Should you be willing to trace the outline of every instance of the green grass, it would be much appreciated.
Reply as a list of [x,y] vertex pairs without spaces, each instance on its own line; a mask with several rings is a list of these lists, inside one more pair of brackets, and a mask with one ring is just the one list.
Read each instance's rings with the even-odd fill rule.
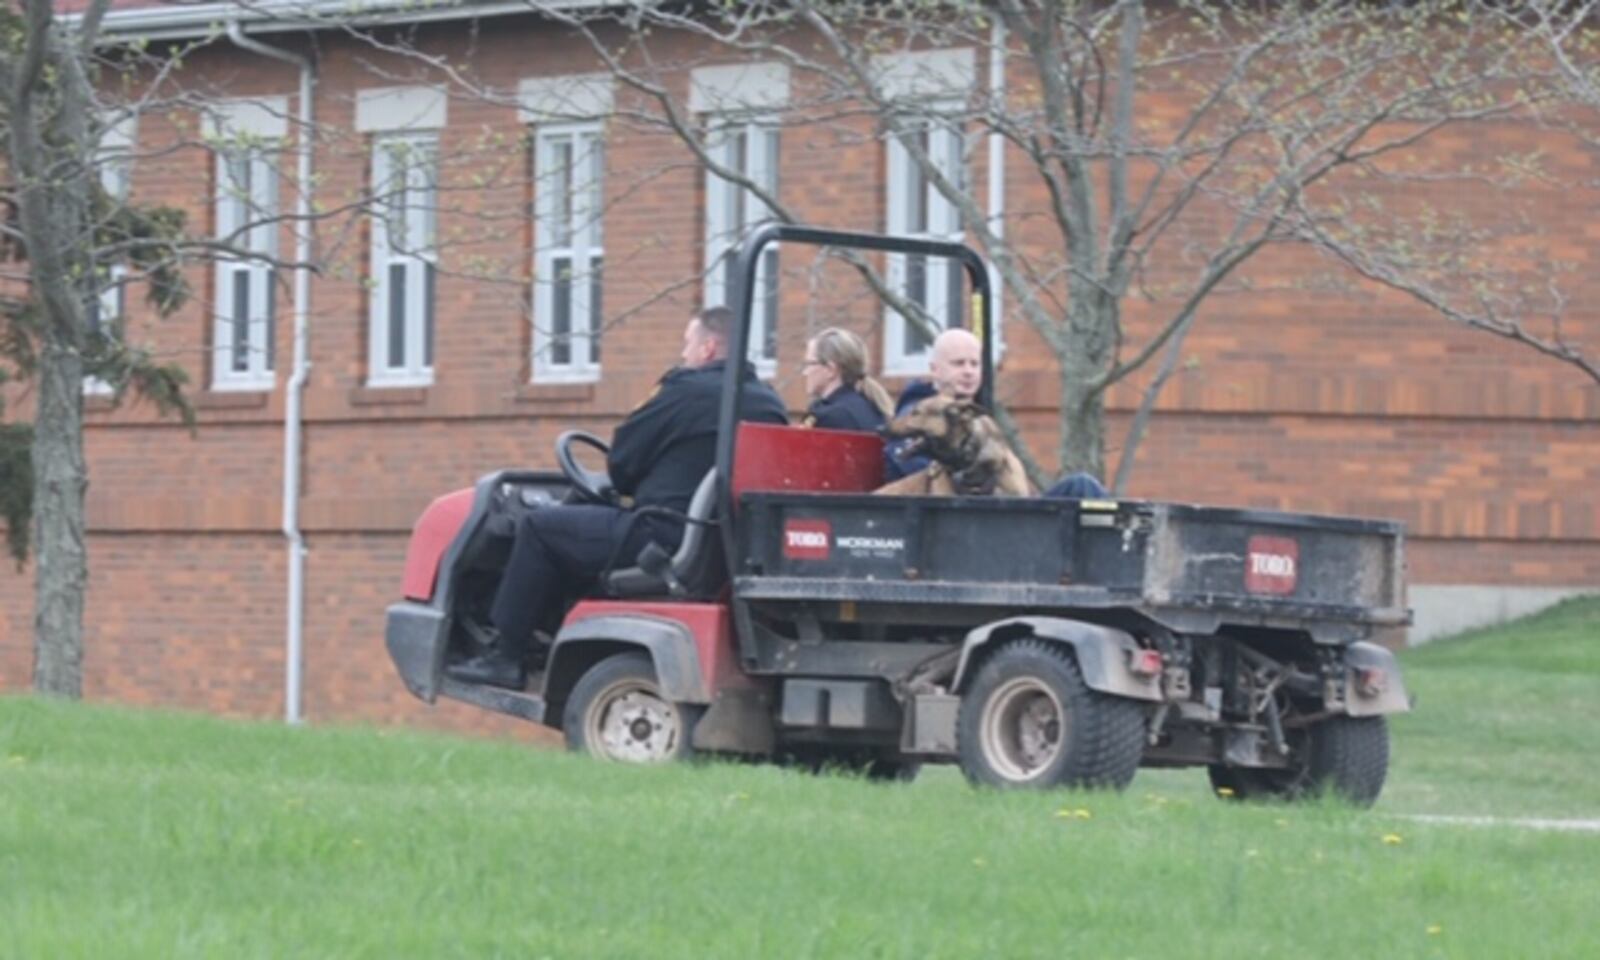
[[1392,784],[1376,810],[1226,805],[1205,794],[1203,773],[1143,773],[1124,796],[978,792],[945,770],[905,788],[737,765],[642,770],[616,767],[515,745],[344,729],[304,729],[12,698],[0,699],[0,957],[1278,957],[1600,957],[1600,835],[1423,825],[1404,818],[1410,811],[1600,816],[1600,782],[1592,736],[1600,727],[1600,603],[1572,604],[1511,629],[1440,643],[1404,658],[1421,709],[1398,723]]
[[1568,602],[1508,628],[1470,633],[1409,651],[1401,660],[1408,687],[1416,698],[1416,710],[1393,721],[1394,759],[1384,807],[1427,812],[1600,818],[1600,598]]

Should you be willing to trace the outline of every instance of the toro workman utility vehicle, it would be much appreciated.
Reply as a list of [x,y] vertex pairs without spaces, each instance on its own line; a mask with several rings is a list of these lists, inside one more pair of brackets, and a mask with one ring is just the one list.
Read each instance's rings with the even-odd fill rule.
[[[1385,780],[1389,751],[1385,715],[1409,708],[1396,660],[1370,637],[1380,627],[1404,623],[1402,530],[1397,523],[1125,500],[871,496],[882,479],[882,440],[871,435],[738,422],[737,363],[729,363],[721,404],[716,462],[692,499],[683,543],[670,554],[654,546],[601,578],[544,650],[525,691],[466,684],[448,677],[446,665],[473,655],[520,516],[561,503],[607,500],[607,479],[581,465],[573,447],[601,441],[570,432],[557,441],[561,473],[505,469],[435,501],[418,521],[407,556],[402,601],[388,608],[387,647],[407,688],[425,701],[448,698],[560,729],[573,749],[615,760],[653,762],[706,753],[847,766],[872,776],[907,778],[923,762],[957,762],[971,782],[1007,787],[1126,787],[1139,766],[1204,766],[1222,794],[1295,798],[1330,789],[1359,804],[1375,801]],[[729,356],[747,356],[755,273],[763,248],[819,246],[959,263],[973,286],[969,323],[984,342],[984,404],[994,383],[990,292],[984,262],[966,245],[770,225],[750,234],[737,257]]]

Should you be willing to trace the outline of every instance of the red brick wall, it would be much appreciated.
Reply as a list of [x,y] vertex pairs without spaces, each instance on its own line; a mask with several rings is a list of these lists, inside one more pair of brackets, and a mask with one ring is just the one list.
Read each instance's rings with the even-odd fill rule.
[[[1223,294],[1209,301],[1140,452],[1130,491],[1134,496],[1397,518],[1408,523],[1414,583],[1600,584],[1600,389],[1546,358],[1432,318],[1403,301],[1339,279],[1330,266],[1298,251],[1264,257],[1246,276],[1256,290]],[[383,608],[397,596],[407,529],[429,499],[500,465],[551,465],[551,441],[572,425],[605,433],[676,357],[682,325],[700,292],[683,281],[699,270],[703,178],[671,141],[614,123],[608,137],[607,312],[648,304],[605,340],[605,379],[596,385],[529,386],[526,301],[521,284],[441,277],[435,385],[419,390],[366,388],[365,234],[358,224],[325,223],[321,241],[336,263],[314,286],[302,518],[308,534],[305,709],[310,718],[527,732],[460,707],[423,708],[405,693],[382,651]],[[91,697],[270,717],[283,711],[285,548],[278,530],[281,495],[283,372],[290,355],[288,296],[279,297],[279,389],[266,396],[208,392],[210,271],[195,270],[198,302],[168,321],[138,316],[134,335],[182,359],[194,374],[201,424],[195,436],[139,407],[112,411],[92,400],[89,421],[91,563],[85,692]],[[484,159],[476,145],[522,134],[512,106],[452,99],[445,142],[450,266],[489,265],[506,280],[527,276],[529,230],[504,214],[527,202],[526,163],[512,146]],[[780,189],[813,222],[870,230],[883,224],[881,144],[865,128],[785,132]],[[1597,236],[1580,211],[1600,207],[1600,194],[1531,185],[1517,198],[1533,219],[1506,214],[1507,244],[1530,240],[1529,221],[1575,270],[1567,279],[1575,312],[1568,328],[1600,349],[1600,272],[1587,268]],[[1014,406],[1040,459],[1053,463],[1056,372],[1037,335],[1012,321],[998,392]],[[469,54],[483,77],[508,90],[524,75],[594,71],[580,46],[502,18]],[[210,157],[185,148],[135,170],[136,196],[185,206],[196,225],[209,224]],[[399,79],[368,76],[346,40],[321,38],[318,121],[350,131],[355,89],[404,82],[412,67],[390,62]],[[0,575],[0,690],[26,687],[31,659],[31,573]],[[285,67],[231,51],[195,53],[187,70],[232,92],[294,95],[296,77]],[[359,194],[367,159],[357,136],[327,136],[316,157],[325,202]],[[778,385],[798,407],[807,288],[786,282]],[[1595,159],[1549,134],[1509,127],[1498,134],[1524,152],[1534,136],[1563,169],[1592,172]],[[877,313],[843,293],[827,271],[817,325],[844,316],[869,324]],[[1013,150],[1008,163],[1010,210],[1038,210],[1044,202]],[[1109,461],[1115,465],[1139,383],[1112,390]],[[1145,337],[1163,317],[1161,304],[1130,304],[1130,329]],[[169,119],[143,119],[140,140],[149,147],[180,136]],[[1481,136],[1448,146],[1494,156],[1502,141]],[[465,57],[467,49],[435,27],[440,50]],[[804,270],[806,255],[785,250],[785,269]]]

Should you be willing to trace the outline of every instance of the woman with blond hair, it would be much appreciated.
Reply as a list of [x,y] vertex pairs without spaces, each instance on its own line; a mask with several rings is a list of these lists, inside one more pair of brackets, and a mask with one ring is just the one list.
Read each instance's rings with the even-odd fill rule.
[[852,332],[838,328],[827,328],[808,341],[802,374],[807,393],[812,400],[803,425],[826,429],[875,432],[885,424],[893,409],[893,403],[886,390],[866,373],[868,358],[865,343]]

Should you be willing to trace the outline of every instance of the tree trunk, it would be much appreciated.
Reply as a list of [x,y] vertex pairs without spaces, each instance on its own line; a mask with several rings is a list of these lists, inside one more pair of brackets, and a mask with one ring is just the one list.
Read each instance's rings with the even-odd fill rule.
[[[1069,293],[1072,301],[1065,319],[1065,351],[1060,352],[1060,399],[1059,432],[1060,476],[1086,472],[1101,480],[1105,478],[1105,457],[1104,388],[1099,384],[1108,369],[1117,318],[1117,305],[1095,285],[1085,282],[1074,282]],[[1079,276],[1089,276],[1089,266],[1084,265]]]
[[83,648],[82,631],[87,568],[84,532],[84,518],[87,483],[82,428],[83,365],[81,355],[69,345],[50,343],[43,350],[38,371],[38,408],[33,445],[36,583],[34,688],[41,692],[72,698],[81,697]]
[[1079,364],[1068,362],[1062,368],[1060,427],[1060,459],[1062,476],[1078,472],[1087,472],[1098,478],[1104,478],[1104,411],[1103,392],[1086,387],[1089,372],[1081,370]]
[[[28,254],[31,295],[39,315],[38,404],[32,450],[36,571],[34,688],[40,692],[74,698],[81,696],[83,647],[82,632],[87,565],[84,537],[84,512],[87,481],[83,447],[83,352],[86,308],[97,291],[91,212],[97,172],[87,160],[94,154],[88,131],[92,98],[74,35],[58,35],[49,3],[26,4],[26,48],[6,76],[11,85],[6,91],[10,146],[7,164],[17,184],[18,218]],[[90,15],[104,11],[104,0],[95,0]]]

